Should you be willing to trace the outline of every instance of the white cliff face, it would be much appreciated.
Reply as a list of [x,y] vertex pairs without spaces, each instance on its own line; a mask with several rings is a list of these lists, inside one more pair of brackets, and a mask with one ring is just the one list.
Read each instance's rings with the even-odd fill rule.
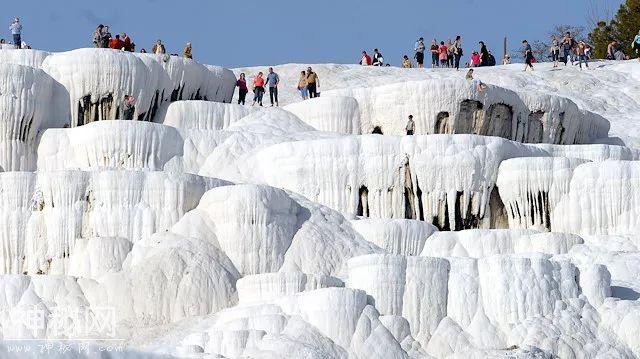
[[68,119],[69,111],[64,105],[64,94],[52,78],[41,70],[31,67],[7,63],[0,63],[0,108],[1,117],[0,126],[0,166],[3,171],[35,170],[36,166],[37,139],[46,128],[62,127]]
[[50,54],[41,65],[43,69],[66,88],[69,94],[69,106],[72,116],[71,127],[80,126],[94,121],[124,119],[124,95],[133,96],[136,100],[133,119],[151,121],[164,102],[182,100],[206,100],[224,102],[229,102],[232,93],[229,82],[235,84],[235,78],[231,79],[225,70],[215,72],[194,61],[173,56],[167,56],[136,54],[109,49],[83,49],[62,53]]
[[295,103],[284,107],[284,109],[299,117],[303,121],[318,130],[322,131],[356,135],[362,133],[361,117],[358,102],[352,97],[347,97],[331,96],[329,97],[321,97]]
[[169,105],[164,119],[163,124],[183,129],[218,130],[226,129],[227,127],[252,113],[253,109],[244,106],[232,104],[226,104],[217,102],[197,101],[179,101]]
[[609,127],[608,122],[600,116],[582,111],[570,100],[546,94],[521,94],[497,87],[489,86],[481,92],[478,88],[479,82],[459,79],[433,79],[420,82],[409,82],[365,88],[354,88],[324,92],[329,96],[347,96],[355,98],[359,106],[363,133],[372,133],[376,130],[385,134],[398,135],[405,134],[406,119],[410,115],[414,116],[416,134],[473,134],[501,137],[527,143],[546,143],[565,144],[588,143],[600,137],[606,137]]
[[50,53],[45,51],[26,49],[22,49],[19,51],[0,51],[0,63],[7,64],[14,64],[32,67],[37,68],[41,68],[42,64],[46,57],[50,55]]
[[[177,57],[136,54],[100,49],[82,49],[64,53],[0,50],[0,200],[0,357],[19,357],[14,345],[39,345],[41,340],[85,340],[96,346],[117,342],[127,349],[104,357],[253,358],[496,358],[505,357],[628,358],[640,356],[639,328],[640,308],[639,149],[612,144],[633,143],[638,100],[633,83],[640,77],[637,67],[603,62],[596,70],[582,73],[569,69],[551,72],[541,63],[535,77],[509,67],[479,68],[476,75],[488,86],[482,91],[459,72],[335,65],[311,65],[320,78],[322,97],[301,102],[295,86],[304,65],[274,66],[281,77],[281,109],[232,105],[237,72],[245,72],[250,81],[258,68],[230,70]],[[123,95],[136,96],[135,121],[121,121]],[[414,115],[417,135],[403,137],[408,114]],[[630,128],[626,135],[619,132],[624,119]]]

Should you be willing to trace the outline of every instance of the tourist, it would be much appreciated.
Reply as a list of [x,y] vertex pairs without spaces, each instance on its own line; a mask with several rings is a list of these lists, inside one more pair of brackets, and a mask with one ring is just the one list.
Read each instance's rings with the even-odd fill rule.
[[424,40],[421,36],[414,46],[415,54],[414,58],[416,59],[418,69],[419,68],[423,68],[424,66],[424,55],[425,47]]
[[412,68],[413,66],[411,61],[406,54],[405,56],[404,54],[402,62],[402,67],[405,68]]
[[606,54],[606,58],[610,60],[615,60],[615,52],[617,44],[617,42],[615,39],[608,44]]
[[166,50],[164,45],[160,39],[158,39],[152,48],[152,53],[157,55],[159,54],[163,55],[166,54]]
[[269,88],[270,101],[272,108],[275,104],[276,108],[278,105],[278,93],[279,77],[277,73],[275,73],[272,67],[269,67],[268,74],[266,79],[266,83]]
[[582,64],[584,63],[587,69],[588,67],[589,69],[588,62],[588,56],[587,45],[583,42],[585,41],[581,41],[578,43],[577,50],[578,61],[579,63],[580,69],[582,69]]
[[444,42],[445,41],[441,41],[438,50],[439,54],[439,58],[441,67],[447,67],[448,63],[448,49]]
[[481,58],[480,54],[476,51],[474,51],[471,56],[471,63],[472,67],[479,67],[481,64]]
[[413,135],[414,133],[414,131],[415,125],[412,114],[408,116],[408,120],[405,130],[406,128],[406,135]]
[[133,96],[125,95],[124,98],[124,104],[123,119],[129,121],[133,120],[135,111],[135,99]]
[[319,78],[315,72],[313,72],[311,67],[308,67],[307,72],[307,84],[308,94],[309,98],[314,98],[319,96],[317,90],[320,86]]
[[184,58],[190,59],[194,58],[192,56],[192,46],[191,42],[187,42],[187,43],[183,51],[183,54]]
[[527,40],[523,40],[522,42],[523,46],[523,56],[525,60],[525,66],[524,71],[526,72],[528,68],[531,68],[532,72],[534,70],[533,63],[534,58],[531,45],[529,44]]
[[564,63],[566,67],[569,61],[573,66],[572,52],[576,46],[575,45],[575,41],[571,36],[570,32],[567,32],[563,38],[562,41],[562,46],[564,57]]
[[252,105],[253,107],[258,102],[259,106],[263,106],[262,101],[265,90],[264,88],[265,84],[265,81],[263,77],[263,73],[259,72],[253,82],[254,99]]
[[490,50],[488,53],[488,66],[496,66],[496,60],[494,56]]
[[297,88],[300,92],[302,99],[304,100],[308,99],[309,94],[308,89],[308,85],[307,76],[305,71],[301,71],[301,73],[297,87]]
[[101,47],[104,48],[109,48],[110,40],[112,39],[112,35],[109,31],[109,26],[105,26],[107,25],[103,26],[101,34]]
[[21,35],[22,30],[22,26],[18,17],[15,17],[13,21],[10,26],[10,29],[13,37],[13,41],[16,46],[16,48],[20,49],[22,44]]
[[372,63],[371,57],[368,55],[366,51],[363,51],[360,63],[363,66],[370,66]]
[[438,67],[439,51],[439,49],[436,41],[435,38],[432,42],[430,49],[432,58],[432,68]]
[[140,52],[141,53],[142,53],[146,54],[147,52],[148,51],[144,48],[142,48]]
[[447,63],[447,67],[452,68],[454,67],[454,54],[455,48],[451,38],[449,38],[447,44],[448,54]]
[[488,66],[489,62],[489,55],[488,50],[484,42],[480,41],[479,43],[480,47],[480,53],[479,51],[480,57],[480,66]]
[[638,60],[640,63],[640,32],[639,30],[638,35],[635,36],[632,43],[632,46],[635,51],[637,56],[638,56]]
[[502,63],[503,65],[507,65],[511,64],[511,61],[509,53],[508,55],[507,53],[503,59]]
[[457,36],[455,41],[454,42],[453,47],[454,45],[454,65],[457,71],[458,69],[459,71],[460,63],[460,59],[461,59],[463,55],[463,51],[461,41],[461,36]]
[[614,60],[620,61],[627,60],[628,60],[628,56],[621,51],[622,50],[617,50],[614,54]]
[[101,48],[102,46],[102,31],[105,25],[99,24],[93,34],[93,42],[95,47],[97,48]]
[[559,66],[560,46],[559,41],[558,41],[556,36],[554,34],[551,38],[551,55],[553,63],[554,63],[553,67],[556,68]]
[[135,44],[133,44],[130,37],[126,33],[122,33],[121,36],[122,41],[123,39],[123,47],[125,51],[129,52],[133,52],[135,48]]
[[469,80],[473,80],[473,76],[474,70],[471,68],[470,68],[467,73],[465,77],[465,79]]
[[120,36],[121,35],[116,35],[115,38],[111,39],[109,42],[109,48],[111,49],[122,50],[124,46],[124,43],[121,41]]
[[236,83],[236,87],[238,87],[238,91],[239,95],[238,100],[238,104],[245,105],[246,96],[248,92],[248,86],[247,88],[246,78],[244,73],[241,73],[239,78]]
[[384,64],[384,59],[382,55],[379,51],[378,49],[374,49],[373,60],[372,65],[375,66],[383,66]]

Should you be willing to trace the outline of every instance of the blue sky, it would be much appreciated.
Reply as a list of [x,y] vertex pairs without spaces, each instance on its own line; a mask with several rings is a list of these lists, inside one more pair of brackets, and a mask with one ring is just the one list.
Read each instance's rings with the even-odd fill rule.
[[[509,36],[509,48],[516,49],[522,39],[546,39],[547,33],[555,24],[586,25],[586,0],[410,0],[319,0],[313,1],[279,0],[228,0],[139,0],[117,1],[73,0],[22,0],[18,1],[3,1],[2,12],[6,23],[2,37],[10,39],[8,26],[13,15],[22,18],[24,29],[23,38],[35,48],[58,51],[91,46],[91,34],[98,23],[110,24],[112,33],[128,32],[139,49],[143,47],[149,50],[155,39],[162,38],[170,52],[179,52],[187,41],[193,41],[195,58],[201,62],[231,67],[288,63],[352,63],[358,60],[363,49],[370,51],[375,47],[380,48],[387,61],[397,65],[402,55],[407,54],[411,57],[413,44],[418,37],[444,39],[462,35],[466,57],[481,39],[497,54],[501,53],[503,35]],[[611,3],[615,10],[623,0],[598,0]]]

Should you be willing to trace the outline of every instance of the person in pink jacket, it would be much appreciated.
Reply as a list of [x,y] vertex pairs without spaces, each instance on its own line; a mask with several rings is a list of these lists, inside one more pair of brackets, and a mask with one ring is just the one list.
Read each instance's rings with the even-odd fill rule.
[[473,68],[474,67],[479,67],[481,63],[481,58],[479,53],[475,51],[474,51],[471,56],[471,60]]
[[445,44],[444,41],[441,41],[440,44],[438,51],[439,51],[439,58],[441,67],[448,67],[448,48]]

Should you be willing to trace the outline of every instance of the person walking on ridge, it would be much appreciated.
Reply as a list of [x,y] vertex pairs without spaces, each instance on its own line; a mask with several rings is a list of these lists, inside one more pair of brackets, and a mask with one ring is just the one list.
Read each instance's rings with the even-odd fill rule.
[[447,67],[448,61],[448,49],[443,40],[442,42],[441,40],[440,45],[438,50],[439,52],[439,58],[441,67]]
[[270,101],[272,108],[274,105],[278,108],[278,93],[279,77],[277,73],[275,73],[272,67],[268,67],[268,74],[266,79],[266,83],[269,88]]
[[18,17],[15,17],[9,28],[10,28],[13,37],[13,41],[17,49],[20,49],[22,46],[22,40],[21,36],[22,30],[22,26]]
[[577,49],[577,53],[579,65],[579,66],[582,71],[582,64],[584,63],[587,69],[589,68],[588,63],[588,58],[587,53],[588,53],[587,49],[588,47],[584,41],[580,41],[578,44]]
[[575,41],[571,36],[570,32],[567,32],[563,38],[562,41],[562,46],[564,57],[564,63],[566,67],[569,61],[570,61],[572,66],[573,64],[572,51],[574,51],[574,47],[576,47]]
[[301,71],[301,73],[298,84],[297,83],[297,88],[300,92],[302,99],[304,100],[308,99],[309,95],[308,88],[308,83],[307,76],[305,71]]
[[109,48],[110,40],[112,39],[112,35],[109,31],[109,26],[105,26],[107,25],[103,26],[101,33],[101,47],[104,48]]
[[317,90],[320,86],[319,78],[315,72],[313,72],[311,67],[308,67],[307,72],[307,86],[308,94],[309,98],[314,98],[319,96]]
[[408,136],[414,135],[415,123],[412,115],[409,115],[408,118],[407,124],[405,128],[406,132],[406,135],[410,135]]
[[102,46],[102,31],[105,25],[99,24],[93,34],[93,41],[95,48],[101,48]]
[[424,52],[426,48],[425,46],[423,37],[420,37],[414,46],[415,54],[414,58],[416,59],[418,69],[419,68],[423,68],[424,66]]
[[554,34],[551,38],[551,54],[552,60],[554,64],[553,67],[556,68],[559,66],[560,46],[556,36]]
[[252,106],[254,106],[257,102],[261,107],[263,106],[262,101],[265,90],[264,88],[265,84],[265,81],[263,77],[263,73],[259,72],[253,82],[254,90],[254,98]]
[[238,91],[239,95],[238,100],[238,104],[245,105],[246,96],[248,92],[248,86],[247,88],[246,78],[244,73],[241,73],[239,78],[236,83],[236,87],[238,87]]
[[183,51],[183,56],[188,59],[192,59],[192,46],[191,42],[187,42],[187,43]]
[[439,48],[435,39],[432,42],[430,49],[432,58],[432,68],[438,67],[439,53]]
[[454,49],[453,53],[454,55],[454,67],[458,70],[459,70],[460,64],[460,59],[462,58],[463,54],[462,46],[461,41],[461,36],[457,36],[455,41],[453,45]]
[[522,43],[524,48],[523,52],[523,56],[525,59],[525,67],[524,71],[526,72],[529,67],[530,67],[533,72],[534,69],[533,64],[534,58],[531,45],[529,44],[527,40],[523,40]]

